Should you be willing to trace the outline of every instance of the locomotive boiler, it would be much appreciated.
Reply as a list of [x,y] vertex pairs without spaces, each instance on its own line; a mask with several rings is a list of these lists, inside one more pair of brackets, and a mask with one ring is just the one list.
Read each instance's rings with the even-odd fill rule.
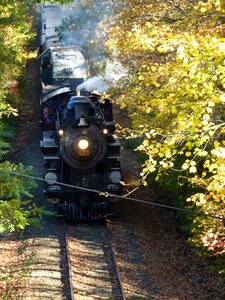
[[86,80],[88,75],[88,61],[82,49],[72,45],[66,46],[61,44],[55,32],[60,13],[60,7],[53,5],[42,5],[42,34],[40,59],[41,63],[41,81],[42,85],[41,108],[43,137],[41,143],[46,173],[44,191],[46,199],[56,206],[56,215],[65,217],[72,220],[89,220],[104,218],[112,214],[112,204],[116,199],[116,195],[121,195],[122,191],[121,184],[122,177],[120,163],[120,142],[114,137],[115,123],[113,119],[112,104],[109,99],[101,100],[100,95],[84,90],[80,91],[78,96],[76,90],[78,85]]

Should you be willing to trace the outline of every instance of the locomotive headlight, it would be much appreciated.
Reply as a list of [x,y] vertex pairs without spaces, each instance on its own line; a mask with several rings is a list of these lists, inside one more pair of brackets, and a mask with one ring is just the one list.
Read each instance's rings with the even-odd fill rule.
[[51,185],[55,184],[55,183],[57,180],[57,175],[56,174],[52,172],[48,172],[45,176],[45,181],[46,179],[47,184]]
[[88,140],[84,139],[81,139],[78,143],[78,147],[82,150],[84,150],[88,148],[89,147],[89,143]]
[[108,132],[108,131],[105,127],[103,130],[103,134],[107,134]]
[[61,137],[64,133],[64,132],[61,128],[58,132],[58,133]]
[[114,171],[109,174],[109,178],[112,183],[119,183],[121,181],[122,177],[122,175],[120,171]]

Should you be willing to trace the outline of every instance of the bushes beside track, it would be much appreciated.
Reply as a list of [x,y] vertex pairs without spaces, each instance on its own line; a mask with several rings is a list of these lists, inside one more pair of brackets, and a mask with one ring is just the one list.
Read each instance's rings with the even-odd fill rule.
[[20,112],[29,111],[29,105],[24,92],[27,87],[27,80],[26,69],[27,63],[35,57],[36,53],[30,48],[35,35],[33,28],[33,18],[30,12],[30,9],[24,1],[0,1],[0,54],[1,58],[0,67],[0,79],[1,83],[0,88],[0,160],[1,160],[0,167],[4,172],[0,172],[0,233],[7,232],[12,232],[18,230],[22,230],[28,225],[35,221],[35,216],[40,215],[40,210],[28,200],[33,196],[29,192],[35,184],[33,180],[25,180],[21,177],[15,176],[5,173],[5,171],[14,171],[29,175],[31,172],[31,168],[24,168],[21,164],[17,165],[9,162],[4,162],[4,158],[6,154],[10,149],[13,136],[15,131],[15,127],[23,117]]

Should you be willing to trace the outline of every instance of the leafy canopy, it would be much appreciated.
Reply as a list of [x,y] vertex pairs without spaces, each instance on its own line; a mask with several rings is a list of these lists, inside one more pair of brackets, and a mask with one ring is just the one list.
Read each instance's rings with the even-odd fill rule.
[[[10,147],[9,139],[13,136],[13,131],[7,124],[7,118],[12,115],[18,116],[18,110],[24,102],[21,91],[20,86],[26,73],[26,66],[28,61],[36,54],[30,50],[30,45],[35,35],[32,29],[33,20],[26,1],[8,1],[0,0],[0,54],[1,58],[0,63],[0,79],[1,83],[0,88],[0,160],[2,160]],[[5,172],[0,172],[0,233],[5,231],[10,232],[23,229],[29,224],[36,222],[35,216],[40,215],[41,211],[28,200],[31,196],[28,191],[35,186],[34,180],[29,180],[16,176],[11,176]],[[19,172],[23,174],[30,174],[32,168],[24,168],[21,164],[17,165],[7,162],[0,162],[0,170]]]
[[[224,109],[225,95],[225,34],[224,30],[225,14],[225,1],[221,0],[195,1],[186,0],[154,1],[144,1],[114,1],[114,15],[110,20],[110,27],[108,22],[102,22],[101,26],[107,33],[106,45],[110,54],[121,61],[127,70],[128,75],[120,81],[119,87],[112,91],[112,95],[121,103],[121,107],[127,107],[133,120],[133,131],[129,130],[129,137],[143,136],[143,142],[137,149],[146,153],[148,157],[144,164],[142,174],[144,183],[150,173],[154,172],[157,181],[164,182],[171,175],[176,178],[177,185],[184,186],[189,186],[189,195],[186,203],[192,208],[201,212],[225,216],[225,143],[224,139],[225,127]],[[192,217],[191,240],[195,245],[208,249],[210,253],[221,254],[225,252],[224,222],[198,216]]]

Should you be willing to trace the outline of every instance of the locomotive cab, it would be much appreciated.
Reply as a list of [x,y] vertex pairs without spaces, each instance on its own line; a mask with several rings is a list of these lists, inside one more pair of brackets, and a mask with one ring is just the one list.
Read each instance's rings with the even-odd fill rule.
[[41,75],[42,83],[45,85],[59,86],[68,85],[75,89],[78,85],[82,83],[87,79],[88,71],[87,61],[83,53],[79,47],[74,46],[70,46],[64,47],[55,45],[57,46],[47,48],[40,56],[41,58]]

